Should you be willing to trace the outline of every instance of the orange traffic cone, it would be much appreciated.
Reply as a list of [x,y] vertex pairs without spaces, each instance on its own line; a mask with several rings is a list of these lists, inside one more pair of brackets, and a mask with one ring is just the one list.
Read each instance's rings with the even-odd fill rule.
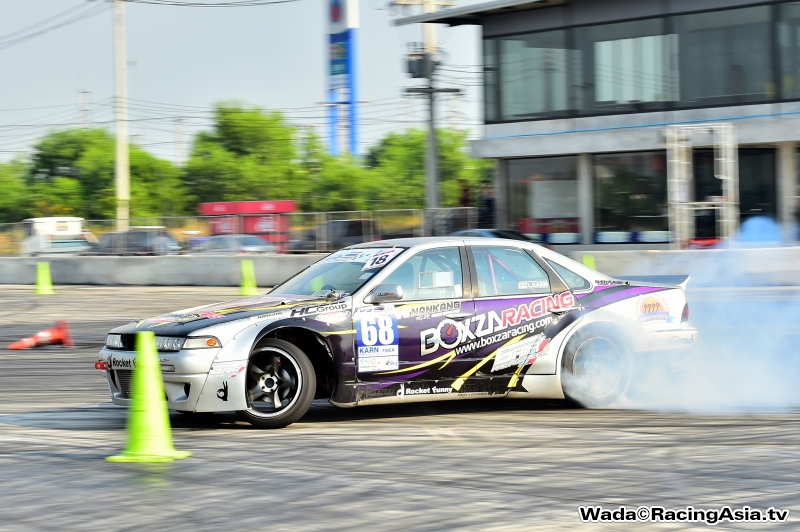
[[10,344],[6,349],[15,350],[28,349],[45,345],[50,345],[61,344],[66,347],[72,347],[74,344],[70,333],[70,329],[67,321],[57,321],[57,327],[40,332],[35,335]]

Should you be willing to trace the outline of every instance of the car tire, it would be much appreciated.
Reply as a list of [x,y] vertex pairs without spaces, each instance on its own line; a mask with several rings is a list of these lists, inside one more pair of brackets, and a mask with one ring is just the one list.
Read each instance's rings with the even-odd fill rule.
[[[291,343],[277,339],[268,339],[259,343],[250,353],[245,381],[247,409],[237,412],[242,419],[259,428],[275,429],[285,427],[298,420],[306,413],[313,401],[316,388],[316,378],[312,364],[304,352]],[[281,404],[276,409],[275,404]]]
[[566,398],[587,408],[603,408],[613,403],[625,391],[631,374],[630,361],[630,349],[628,343],[623,336],[605,326],[594,325],[578,331],[568,342],[562,360],[561,383]]

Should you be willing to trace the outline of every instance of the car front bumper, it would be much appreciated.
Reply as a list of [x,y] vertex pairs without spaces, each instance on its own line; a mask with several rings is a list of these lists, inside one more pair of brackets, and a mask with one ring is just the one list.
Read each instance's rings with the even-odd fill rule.
[[[198,402],[212,364],[220,349],[195,349],[176,352],[163,352],[159,353],[164,389],[169,409],[185,411],[193,411]],[[104,347],[99,353],[98,360],[105,363],[105,370],[112,402],[117,405],[128,406],[131,402],[131,387],[136,355],[134,351],[111,350]]]

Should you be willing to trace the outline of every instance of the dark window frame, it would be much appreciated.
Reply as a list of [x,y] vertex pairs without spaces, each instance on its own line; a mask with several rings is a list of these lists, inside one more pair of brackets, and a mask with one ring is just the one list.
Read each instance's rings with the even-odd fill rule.
[[[762,6],[775,6],[771,9],[770,38],[770,59],[772,74],[772,82],[776,88],[775,98],[748,102],[710,104],[699,106],[683,106],[668,102],[662,109],[643,110],[639,109],[614,112],[584,113],[575,106],[575,88],[571,82],[574,78],[571,64],[569,68],[568,99],[572,104],[563,116],[519,119],[515,120],[497,120],[489,121],[483,118],[486,125],[555,120],[569,118],[611,116],[713,108],[736,107],[744,105],[759,105],[775,103],[798,102],[800,98],[784,98],[779,64],[780,56],[777,27],[779,23],[780,5],[797,2],[794,0],[774,0],[754,3],[743,6],[724,7],[702,10],[694,10],[665,14],[656,17],[650,16],[628,18],[594,24],[576,24],[531,31],[512,32],[484,37],[481,41],[496,40],[510,37],[563,30],[567,32],[567,46],[575,44],[574,34],[577,29],[646,20],[661,19],[665,33],[674,31],[674,17],[698,14],[738,10]],[[495,115],[500,118],[502,92],[499,80],[501,76],[500,53],[500,46],[495,46],[495,60],[497,75],[497,81],[495,85]],[[482,83],[485,92],[486,85]]]

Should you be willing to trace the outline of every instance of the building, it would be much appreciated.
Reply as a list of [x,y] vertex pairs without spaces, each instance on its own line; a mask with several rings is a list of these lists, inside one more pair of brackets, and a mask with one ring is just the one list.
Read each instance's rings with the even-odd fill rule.
[[[797,149],[800,138],[800,2],[758,2],[734,0],[500,0],[399,19],[398,25],[428,22],[451,25],[474,24],[483,28],[484,135],[472,144],[473,157],[497,159],[496,189],[499,224],[537,235],[546,243],[620,247],[667,247],[669,239],[665,129],[670,124],[728,122],[737,126],[740,220],[763,214],[780,222],[788,236],[794,224],[798,183]],[[721,195],[720,181],[714,177],[714,155],[709,146],[697,141],[693,154],[695,202]],[[700,211],[696,223],[698,237],[715,235],[714,213]]]

